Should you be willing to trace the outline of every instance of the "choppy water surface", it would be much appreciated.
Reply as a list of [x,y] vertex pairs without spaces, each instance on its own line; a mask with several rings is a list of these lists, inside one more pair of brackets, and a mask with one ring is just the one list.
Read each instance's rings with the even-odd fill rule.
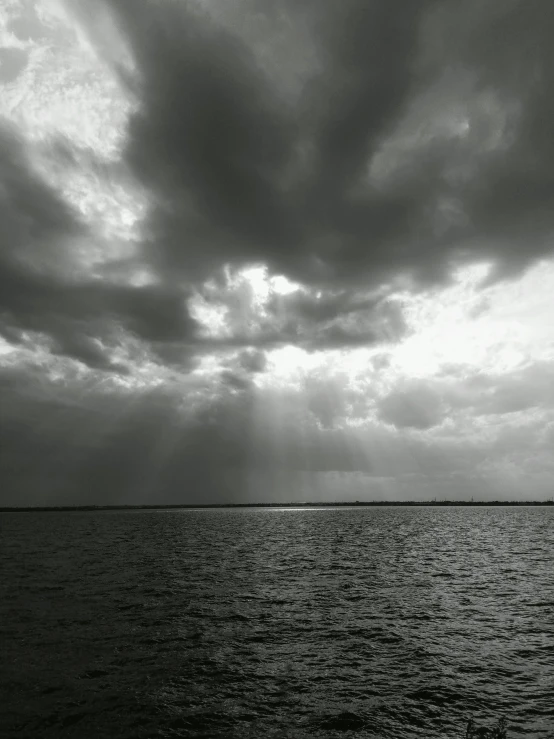
[[9,737],[297,737],[462,738],[468,715],[489,726],[504,714],[508,720],[508,737],[554,738],[554,511],[548,508],[392,508],[296,510],[253,510],[0,514],[0,626],[2,633],[0,732]]

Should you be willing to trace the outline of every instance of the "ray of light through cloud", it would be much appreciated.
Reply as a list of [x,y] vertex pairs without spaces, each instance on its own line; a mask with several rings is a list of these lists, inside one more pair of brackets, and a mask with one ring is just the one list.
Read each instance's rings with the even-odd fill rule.
[[[553,468],[554,334],[551,318],[554,287],[552,103],[552,16],[540,2],[421,2],[272,3],[267,0],[210,1],[34,0],[0,7],[0,367],[2,476],[5,503],[216,502],[458,497],[547,497]],[[32,470],[21,464],[29,448],[37,462]]]

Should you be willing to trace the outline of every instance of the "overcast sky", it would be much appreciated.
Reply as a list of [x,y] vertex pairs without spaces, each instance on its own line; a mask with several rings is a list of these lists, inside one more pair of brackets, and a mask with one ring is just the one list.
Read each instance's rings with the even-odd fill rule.
[[554,489],[554,57],[552,0],[72,0],[0,0],[0,505],[459,498],[548,499]]

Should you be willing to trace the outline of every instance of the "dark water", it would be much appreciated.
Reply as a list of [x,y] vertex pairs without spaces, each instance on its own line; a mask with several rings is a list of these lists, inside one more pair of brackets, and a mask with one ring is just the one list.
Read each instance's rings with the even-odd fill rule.
[[548,508],[406,508],[1,514],[0,626],[2,630],[0,729],[6,737],[257,737],[463,737],[468,715],[491,727],[502,714],[508,719],[508,737],[554,738],[554,511]]

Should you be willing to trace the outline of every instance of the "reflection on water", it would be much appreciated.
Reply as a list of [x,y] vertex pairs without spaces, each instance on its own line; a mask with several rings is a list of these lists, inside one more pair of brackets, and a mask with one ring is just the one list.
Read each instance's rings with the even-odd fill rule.
[[470,716],[477,726],[493,726],[505,715],[509,739],[554,737],[551,693],[554,670],[554,580],[552,576],[554,520],[552,508],[392,508],[285,510],[248,509],[207,511],[20,514],[2,514],[0,620],[5,643],[0,687],[8,699],[0,706],[0,725],[18,737],[326,737],[343,736],[462,739]]

